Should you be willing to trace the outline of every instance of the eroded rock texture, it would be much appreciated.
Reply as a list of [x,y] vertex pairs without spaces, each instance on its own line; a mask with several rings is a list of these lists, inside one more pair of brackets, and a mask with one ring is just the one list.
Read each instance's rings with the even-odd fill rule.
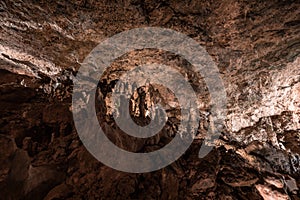
[[[299,1],[287,0],[264,1],[230,0],[207,1],[143,0],[105,1],[84,0],[74,1],[16,1],[2,0],[0,4],[0,110],[0,184],[1,192],[0,199],[199,199],[299,199],[300,193],[300,7]],[[169,28],[183,33],[194,39],[205,48],[217,64],[226,88],[228,103],[227,117],[222,135],[216,142],[216,147],[203,159],[198,159],[198,152],[202,142],[210,127],[210,103],[209,94],[202,78],[194,75],[189,69],[189,63],[179,56],[157,50],[147,50],[130,52],[114,62],[110,71],[100,80],[98,96],[100,104],[98,106],[99,118],[108,137],[118,145],[125,149],[136,152],[147,152],[160,148],[171,140],[177,130],[180,114],[176,100],[170,91],[153,85],[154,96],[165,105],[169,119],[166,126],[157,136],[144,140],[129,138],[120,131],[113,122],[109,98],[119,76],[125,71],[137,65],[154,62],[162,63],[176,68],[188,79],[195,89],[201,103],[198,107],[201,119],[197,137],[189,149],[178,161],[159,171],[142,174],[132,174],[120,172],[105,166],[94,158],[81,143],[74,127],[71,110],[72,80],[82,61],[94,47],[104,39],[122,31],[134,28],[153,26]],[[133,99],[132,118],[142,125],[148,122],[146,105],[148,88],[140,88]]]

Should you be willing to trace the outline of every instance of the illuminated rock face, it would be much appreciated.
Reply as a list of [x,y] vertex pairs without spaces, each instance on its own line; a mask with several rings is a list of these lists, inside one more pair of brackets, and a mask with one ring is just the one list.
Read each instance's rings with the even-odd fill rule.
[[[98,2],[89,0],[72,2],[22,1],[1,1],[0,6],[0,162],[0,187],[5,199],[44,199],[84,199],[199,199],[203,198],[220,199],[263,199],[295,199],[299,196],[300,178],[300,50],[299,2],[295,1],[274,1],[270,2],[229,0],[221,1],[142,1]],[[113,88],[122,73],[136,66],[154,62],[174,67],[193,85],[199,99],[198,108],[201,120],[195,141],[184,156],[170,166],[155,172],[144,174],[130,174],[116,171],[105,166],[92,157],[81,143],[74,128],[71,105],[72,82],[80,64],[93,48],[104,39],[122,31],[132,28],[154,26],[170,28],[190,36],[205,48],[217,64],[227,93],[228,110],[222,137],[216,143],[216,148],[204,159],[198,159],[198,153],[203,137],[208,135],[212,125],[210,111],[210,97],[203,78],[197,76],[189,70],[191,66],[182,57],[158,50],[147,50],[130,52],[114,62],[109,72],[100,80],[96,105],[102,127],[113,142],[126,150],[136,152],[148,152],[156,150],[170,142],[176,133],[181,118],[177,100],[172,92],[158,85],[148,85],[138,89],[132,96],[131,109],[132,118],[140,125],[148,124],[152,116],[150,105],[160,102],[167,110],[168,122],[161,132],[155,136],[144,140],[130,137],[120,131],[112,119],[112,107],[110,97],[113,89],[121,93],[126,87],[133,92],[135,87],[123,84],[121,88]]]

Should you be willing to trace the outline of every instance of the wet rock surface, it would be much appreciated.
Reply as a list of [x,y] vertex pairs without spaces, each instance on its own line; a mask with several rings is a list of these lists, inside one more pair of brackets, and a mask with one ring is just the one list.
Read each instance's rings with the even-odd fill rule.
[[[11,1],[5,0],[0,2],[0,130],[0,183],[1,199],[266,199],[299,199],[300,193],[300,45],[300,4],[296,1],[254,1],[236,0],[214,1],[136,1],[126,0],[117,2],[77,1]],[[209,94],[202,77],[197,77],[189,70],[191,65],[179,56],[157,50],[145,50],[131,52],[116,60],[99,84],[97,108],[100,124],[106,131],[106,135],[121,148],[135,152],[150,152],[162,147],[172,140],[178,128],[180,116],[176,100],[171,92],[160,86],[152,85],[154,91],[150,101],[158,100],[166,107],[168,118],[166,125],[158,135],[145,139],[134,139],[126,135],[117,127],[112,118],[112,106],[109,99],[116,83],[122,73],[136,66],[151,62],[157,62],[174,67],[189,79],[201,103],[198,107],[201,119],[196,138],[186,153],[178,160],[166,168],[151,173],[133,174],[116,171],[104,165],[93,157],[82,144],[74,127],[71,106],[72,80],[82,61],[95,46],[104,39],[122,31],[133,28],[155,26],[174,29],[191,37],[205,47],[218,66],[226,89],[228,101],[228,110],[225,127],[213,150],[203,159],[198,158],[198,152],[205,135],[209,134],[210,120],[210,103]],[[131,104],[131,116],[140,126],[149,123],[149,119],[146,115],[148,99],[146,97],[149,88],[144,87],[139,89]]]

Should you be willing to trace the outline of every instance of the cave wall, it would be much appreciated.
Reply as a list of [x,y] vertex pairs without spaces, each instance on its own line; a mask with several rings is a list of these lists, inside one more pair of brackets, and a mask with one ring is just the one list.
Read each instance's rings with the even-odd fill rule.
[[[198,1],[152,0],[96,1],[92,0],[66,1],[13,1],[5,0],[0,2],[0,94],[0,161],[0,186],[4,199],[187,199],[273,199],[299,199],[300,180],[300,37],[300,5],[298,1],[256,1],[238,0]],[[168,28],[184,33],[195,40],[206,49],[216,62],[226,89],[228,104],[226,125],[222,135],[213,151],[205,159],[199,159],[197,154],[202,142],[202,137],[197,138],[187,152],[177,161],[164,169],[144,174],[133,174],[116,171],[97,161],[83,146],[74,127],[71,110],[72,80],[82,61],[95,46],[106,38],[130,28],[154,26]],[[178,57],[154,51],[133,52],[126,57],[113,63],[111,73],[105,77],[110,83],[118,79],[118,75],[133,65],[156,60],[182,69],[188,65]],[[165,136],[160,136],[149,143],[137,143],[133,150],[154,148]],[[209,111],[209,100],[205,89],[199,89],[198,96],[204,103],[200,107],[203,112]],[[201,77],[194,77],[195,85],[202,88]],[[207,131],[206,125],[210,120],[204,117],[202,133]],[[108,130],[118,132],[117,128],[107,122]],[[170,133],[172,124],[163,131]],[[125,58],[131,60],[126,63],[122,62]],[[187,77],[192,77],[192,73],[187,72]],[[124,146],[132,144],[124,142]]]

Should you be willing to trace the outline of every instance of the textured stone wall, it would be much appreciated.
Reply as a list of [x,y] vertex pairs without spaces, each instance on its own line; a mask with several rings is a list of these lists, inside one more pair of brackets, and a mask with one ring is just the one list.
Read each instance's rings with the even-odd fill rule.
[[[74,1],[42,1],[24,0],[18,1],[2,0],[0,4],[0,156],[0,184],[1,198],[8,199],[299,199],[300,174],[300,5],[298,1],[289,0],[265,1],[231,0],[218,1],[174,0],[139,0],[105,1],[84,0]],[[179,70],[190,82],[195,89],[200,103],[198,107],[201,119],[196,139],[186,153],[177,161],[165,168],[151,173],[135,174],[120,172],[105,166],[94,158],[82,144],[74,127],[71,110],[72,80],[84,59],[95,46],[106,38],[131,28],[154,26],[168,28],[184,33],[195,40],[206,49],[216,62],[226,89],[228,104],[226,124],[221,136],[216,142],[216,147],[203,159],[198,159],[198,152],[204,137],[208,133],[211,122],[209,117],[210,109],[210,97],[202,77],[195,76],[189,69],[190,65],[182,57],[158,50],[147,50],[131,52],[116,60],[99,84],[97,108],[101,125],[110,139],[123,148],[135,152],[149,152],[160,148],[172,140],[177,129],[180,116],[176,100],[171,92],[158,86],[153,86],[158,90],[157,95],[168,109],[168,123],[157,136],[145,140],[133,139],[127,136],[116,126],[111,117],[109,97],[118,78],[123,72],[141,64],[157,62],[171,66]],[[136,113],[133,117],[136,122],[142,124],[148,123],[147,118]],[[139,105],[140,97],[133,98],[134,105]]]

